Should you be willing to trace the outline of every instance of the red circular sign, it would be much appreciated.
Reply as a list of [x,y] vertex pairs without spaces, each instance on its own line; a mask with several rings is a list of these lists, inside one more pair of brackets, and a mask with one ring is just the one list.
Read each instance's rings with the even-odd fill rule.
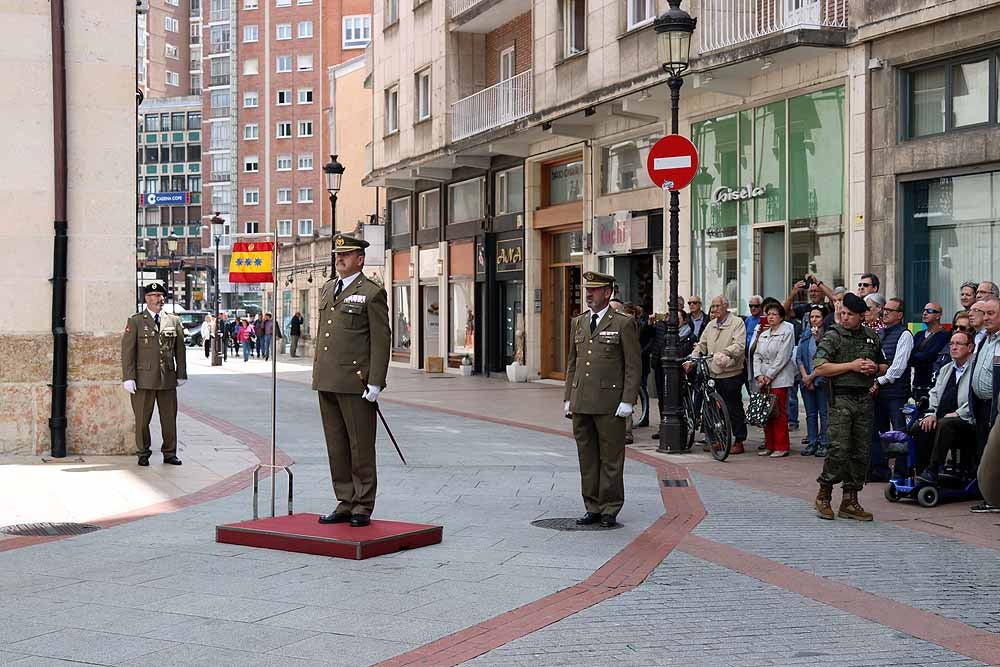
[[653,182],[659,187],[671,190],[679,190],[690,184],[696,172],[699,160],[697,150],[693,143],[685,137],[678,135],[669,135],[658,140],[650,150],[647,159],[647,172]]

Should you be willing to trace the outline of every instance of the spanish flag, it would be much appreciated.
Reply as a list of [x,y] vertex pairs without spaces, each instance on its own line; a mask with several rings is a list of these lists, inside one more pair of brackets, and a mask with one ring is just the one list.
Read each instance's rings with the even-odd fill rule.
[[233,283],[257,283],[272,282],[272,264],[273,242],[233,242],[229,281]]

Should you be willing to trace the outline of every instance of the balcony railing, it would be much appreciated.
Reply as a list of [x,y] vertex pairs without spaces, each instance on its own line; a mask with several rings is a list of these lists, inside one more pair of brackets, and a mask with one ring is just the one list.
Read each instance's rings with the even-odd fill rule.
[[225,74],[223,75],[211,75],[209,78],[209,85],[212,86],[230,85],[230,74]]
[[484,0],[452,0],[450,4],[451,11],[450,16],[453,18],[458,16],[467,11]]
[[451,138],[455,141],[495,128],[503,126],[525,117],[533,112],[533,92],[532,70],[528,70],[511,78],[498,83],[461,100],[452,105],[451,116],[452,123]]
[[213,23],[215,22],[230,21],[230,13],[228,7],[227,9],[213,10],[209,11],[209,21]]
[[210,117],[215,118],[226,117],[230,116],[231,106],[225,106],[223,107],[210,107]]
[[223,41],[221,42],[211,42],[209,52],[211,54],[216,54],[229,53],[231,44],[229,41]]
[[842,29],[848,26],[848,0],[703,0],[699,20],[699,30],[702,41],[702,52],[709,52],[730,47],[769,35],[796,29]]

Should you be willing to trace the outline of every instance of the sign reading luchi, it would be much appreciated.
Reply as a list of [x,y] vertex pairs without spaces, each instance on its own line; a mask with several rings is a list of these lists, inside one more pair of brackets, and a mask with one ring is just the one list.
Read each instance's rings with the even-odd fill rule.
[[749,185],[735,189],[725,186],[721,186],[715,189],[712,194],[712,200],[717,203],[724,203],[734,201],[760,198],[766,196],[766,186],[754,186],[751,182]]
[[233,243],[229,279],[230,283],[255,283],[272,282],[273,242],[268,241],[264,242],[237,242]]

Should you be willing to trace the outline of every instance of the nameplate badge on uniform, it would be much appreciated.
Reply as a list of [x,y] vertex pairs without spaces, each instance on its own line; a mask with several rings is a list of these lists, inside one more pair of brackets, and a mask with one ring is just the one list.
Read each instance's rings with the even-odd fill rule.
[[366,295],[359,294],[351,295],[345,298],[345,302],[352,303],[362,303],[366,302]]

